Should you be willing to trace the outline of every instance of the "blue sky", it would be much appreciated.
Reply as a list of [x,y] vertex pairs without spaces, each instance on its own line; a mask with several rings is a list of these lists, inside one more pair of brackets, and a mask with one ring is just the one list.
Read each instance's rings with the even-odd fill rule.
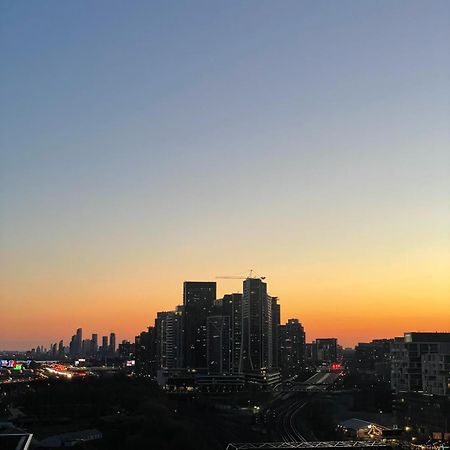
[[[346,259],[360,266],[360,255],[377,263],[408,251],[438,251],[447,242],[448,210],[449,77],[450,5],[447,1],[343,1],[149,2],[131,1],[23,2],[3,1],[0,6],[0,50],[1,240],[5,285],[2,301],[34,305],[61,279],[70,280],[67,292],[58,289],[55,296],[76,292],[80,277],[110,274],[105,268],[114,265],[116,273],[147,263],[158,274],[171,272],[179,282],[186,277],[210,278],[215,272],[238,272],[259,264],[267,271],[295,273],[297,265]],[[172,304],[177,294],[169,290],[160,302]]]

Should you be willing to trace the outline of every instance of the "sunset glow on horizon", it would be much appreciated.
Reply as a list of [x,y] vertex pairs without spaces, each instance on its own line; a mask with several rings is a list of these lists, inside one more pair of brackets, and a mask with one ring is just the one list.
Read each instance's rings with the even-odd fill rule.
[[22,350],[63,340],[67,343],[80,326],[86,335],[117,333],[117,340],[131,340],[153,323],[157,311],[170,310],[182,303],[182,285],[185,280],[217,281],[218,295],[242,291],[242,280],[215,279],[219,276],[247,275],[251,267],[267,281],[269,294],[280,298],[282,322],[295,316],[305,327],[307,341],[322,337],[336,337],[344,348],[374,339],[399,336],[408,331],[450,331],[449,178],[449,57],[449,2],[289,2],[204,3],[200,5],[136,2],[59,3],[50,1],[42,4],[8,2],[0,7],[2,71],[0,87],[1,108],[0,279],[0,349]]

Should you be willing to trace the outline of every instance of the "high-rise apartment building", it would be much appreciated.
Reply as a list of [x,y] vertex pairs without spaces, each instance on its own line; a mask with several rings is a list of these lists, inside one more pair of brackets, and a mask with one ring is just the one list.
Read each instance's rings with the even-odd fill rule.
[[207,319],[207,366],[209,374],[218,374],[222,375],[230,373],[232,368],[231,330],[230,316],[220,315],[215,316],[209,316]]
[[158,368],[156,345],[156,331],[155,327],[149,327],[148,330],[135,337],[135,348],[136,368],[136,372],[141,375],[148,375],[155,376]]
[[280,305],[278,302],[278,297],[272,297],[271,300],[272,304],[271,309],[272,307],[272,368],[279,368],[280,366],[279,356],[280,352],[279,343],[279,329],[281,318],[281,314]]
[[268,370],[272,368],[273,350],[272,325],[272,299],[267,293],[267,284],[258,278],[247,278],[243,283],[242,311],[243,319],[243,341],[241,354],[240,367],[240,372],[257,372],[263,370]]
[[92,348],[92,344],[90,339],[83,339],[82,344],[81,356],[85,357],[91,355]]
[[58,346],[58,358],[63,358],[64,356],[64,344],[63,340],[60,340]]
[[76,332],[75,339],[75,356],[79,357],[82,353],[82,341],[83,341],[82,337],[83,333],[82,332],[82,328],[78,328]]
[[110,355],[114,355],[116,351],[116,336],[114,332],[111,332],[110,335],[109,352]]
[[101,351],[102,357],[105,357],[107,354],[109,349],[108,344],[108,336],[102,336],[102,342]]
[[207,318],[214,304],[216,297],[216,282],[199,282],[185,281],[183,288],[183,354],[184,366],[188,369],[207,369],[207,362],[206,358],[207,352]]
[[156,351],[158,363],[158,366],[165,369],[178,368],[182,367],[182,312],[183,308],[179,306],[175,311],[163,312],[158,312],[155,322],[156,342]]
[[231,371],[238,374],[241,355],[242,341],[242,293],[225,294],[223,299],[219,300],[222,306],[221,315],[230,317],[230,322],[231,356]]
[[280,359],[280,367],[286,374],[293,375],[298,374],[304,364],[305,358],[305,333],[302,324],[296,319],[289,319],[286,324],[279,326],[279,337]]
[[91,356],[95,358],[97,356],[98,350],[98,334],[93,333],[91,337]]

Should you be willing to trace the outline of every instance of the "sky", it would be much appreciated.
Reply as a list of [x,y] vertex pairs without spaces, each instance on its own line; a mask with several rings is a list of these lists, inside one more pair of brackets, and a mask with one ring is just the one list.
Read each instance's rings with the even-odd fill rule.
[[[0,3],[0,318],[0,349],[25,349],[69,338],[79,326],[87,333],[116,331],[119,340],[132,338],[153,323],[156,311],[169,310],[181,303],[183,280],[215,280],[215,276],[247,274],[250,268],[267,280],[270,294],[279,296],[283,321],[295,316],[305,325],[307,340],[336,336],[344,347],[372,339],[402,335],[406,331],[450,331],[449,179],[450,105],[450,3],[446,1],[261,1],[57,1],[21,2],[5,0]],[[218,279],[218,294],[242,290],[242,281]]]

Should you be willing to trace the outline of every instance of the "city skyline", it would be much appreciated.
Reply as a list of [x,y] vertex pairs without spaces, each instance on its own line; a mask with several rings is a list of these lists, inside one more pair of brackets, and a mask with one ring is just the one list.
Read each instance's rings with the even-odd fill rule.
[[[152,322],[157,312],[181,303],[183,280],[214,280],[216,276],[242,274],[251,267],[269,279],[270,287],[283,304],[282,318],[298,317],[307,329],[307,338],[337,336],[345,346],[375,338],[396,336],[407,330],[447,330],[450,313],[450,263],[448,226],[449,58],[449,1],[358,2],[284,1],[282,6],[271,2],[127,2],[63,3],[51,0],[37,3],[1,2],[0,13],[2,70],[0,88],[0,287],[0,348],[24,348],[62,336],[79,327],[130,339]],[[217,295],[241,290],[237,281],[221,281]]]
[[[379,335],[373,336],[369,333],[365,339],[363,334],[357,336],[349,343],[342,339],[338,334],[333,331],[333,328],[328,328],[323,334],[311,335],[308,331],[308,327],[300,316],[290,315],[284,312],[283,304],[281,301],[278,305],[281,309],[280,317],[281,323],[298,320],[303,326],[306,332],[306,342],[312,342],[318,339],[327,339],[332,337],[337,339],[342,348],[353,348],[363,342],[368,342],[378,339],[390,339],[401,336],[406,333],[411,332],[421,332],[438,333],[446,330],[433,329],[429,328],[423,329],[404,329],[393,335]],[[153,326],[159,314],[172,313],[178,309],[183,307],[183,294],[180,301],[171,305],[164,309],[160,309],[156,311],[154,317],[149,320],[147,324],[136,330],[130,335],[118,335],[115,331],[114,327],[110,327],[108,331],[100,332],[95,328],[86,330],[85,326],[77,325],[74,329],[78,331],[83,330],[87,337],[91,332],[100,338],[109,336],[113,334],[117,337],[117,342],[133,342],[140,329],[146,329]],[[63,335],[50,337],[46,342],[36,342],[36,339],[30,339],[29,344],[22,342],[22,346],[5,348],[0,347],[0,350],[15,351],[28,351],[33,348],[40,347],[43,349],[48,345],[50,350],[52,344],[58,344],[59,341],[63,341],[65,345],[71,342],[70,335],[70,330],[66,330]],[[214,285],[214,296],[216,301],[234,295],[239,295],[241,299],[244,290],[242,285],[240,291],[226,292],[219,294],[218,285],[217,281],[183,281],[183,287],[187,283]],[[238,281],[243,284],[245,280],[260,280],[258,276],[252,277],[252,270],[248,278],[242,277],[242,281]],[[269,297],[277,300],[280,301],[279,297]],[[261,278],[266,281],[266,276]],[[72,340],[76,336],[72,334]]]

